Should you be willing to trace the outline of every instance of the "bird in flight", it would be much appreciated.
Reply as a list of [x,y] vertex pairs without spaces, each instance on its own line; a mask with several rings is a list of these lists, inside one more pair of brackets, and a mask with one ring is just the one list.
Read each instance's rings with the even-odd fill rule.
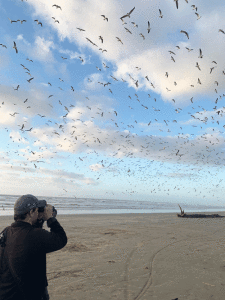
[[16,53],[18,53],[18,49],[17,49],[15,41],[13,42],[14,44],[13,48],[15,49]]
[[10,21],[12,25],[13,22],[17,22],[17,21],[12,20],[8,18]]
[[52,17],[52,20],[53,18],[55,22],[59,23],[59,21],[54,18],[56,17]]
[[159,8],[159,13],[160,13],[159,17],[162,18],[163,18],[163,16],[161,10]]
[[33,20],[38,23],[37,24],[37,25],[40,24],[42,28],[42,23],[37,20]]
[[7,48],[7,46],[2,44],[0,44],[1,46]]
[[52,7],[56,7],[56,9],[60,8],[60,10],[62,10],[61,6],[55,4],[53,5],[52,6]]
[[28,80],[27,80],[30,84],[30,81],[34,79],[34,77],[33,77]]
[[20,114],[16,112],[12,114],[9,115],[14,116],[16,115],[14,114]]
[[125,30],[131,34],[133,33],[128,29],[124,27]]
[[197,20],[198,20],[202,17],[196,12],[195,13],[197,16]]
[[104,19],[105,20],[108,22],[108,18],[106,17],[104,16],[106,15],[101,15]]
[[77,29],[81,31],[86,31],[84,29],[78,28]]
[[221,29],[219,29],[219,32],[223,32],[221,33],[225,34],[225,31]]
[[147,29],[148,33],[149,33],[151,29],[150,26],[150,22],[148,20],[148,28]]
[[173,0],[177,3],[176,4],[177,10],[178,8],[178,0]]
[[22,25],[23,23],[24,22],[28,22],[25,20],[18,20],[16,21],[21,22]]
[[134,11],[135,7],[130,11],[130,12],[120,18],[121,19],[126,18],[124,17],[129,17],[130,18],[131,13]]
[[180,32],[185,34],[189,40],[189,34],[185,31],[181,30]]
[[138,25],[134,22],[130,22],[135,26],[133,27],[138,27]]
[[116,37],[118,41],[122,43],[123,45],[123,43],[120,38]]
[[199,62],[196,62],[196,67],[201,71],[200,67],[198,63]]
[[199,51],[200,53],[199,58],[203,58],[202,51],[200,48]]

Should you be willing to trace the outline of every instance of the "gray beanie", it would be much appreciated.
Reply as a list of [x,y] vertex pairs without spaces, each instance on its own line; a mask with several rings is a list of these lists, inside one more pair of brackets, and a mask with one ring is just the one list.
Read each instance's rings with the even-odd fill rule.
[[14,215],[24,214],[28,212],[34,208],[41,207],[45,207],[46,205],[46,200],[39,200],[34,196],[30,194],[26,194],[28,195],[24,195],[17,199],[14,205]]

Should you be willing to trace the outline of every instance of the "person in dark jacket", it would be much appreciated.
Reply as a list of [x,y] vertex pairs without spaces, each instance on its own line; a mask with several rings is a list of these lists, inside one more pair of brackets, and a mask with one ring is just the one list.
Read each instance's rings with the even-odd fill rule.
[[[55,217],[57,212],[53,214],[52,205],[46,205],[46,200],[39,200],[31,194],[22,196],[15,202],[14,209],[14,218],[15,222],[5,229],[6,235],[4,246],[0,247],[0,300],[49,300],[47,288],[48,285],[46,273],[46,254],[62,249],[67,243],[67,237],[64,230]],[[47,225],[52,230],[50,232],[42,228],[44,221],[47,221]],[[40,207],[45,207],[45,211],[41,213],[37,212]]]

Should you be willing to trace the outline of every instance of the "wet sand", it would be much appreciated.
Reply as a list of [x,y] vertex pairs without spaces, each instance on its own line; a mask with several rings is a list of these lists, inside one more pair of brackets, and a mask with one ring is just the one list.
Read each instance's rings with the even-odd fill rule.
[[[225,291],[225,218],[202,219],[192,219],[178,218],[174,212],[165,214],[138,214],[84,215],[60,215],[56,217],[67,233],[68,244],[62,249],[47,255],[47,268],[48,288],[50,299],[59,300],[119,299],[123,300],[146,299],[169,300],[177,298],[179,300],[186,299],[191,300],[224,299]],[[14,222],[13,217],[0,217],[0,230]],[[45,223],[43,229],[50,230]],[[217,213],[224,216],[225,212]]]

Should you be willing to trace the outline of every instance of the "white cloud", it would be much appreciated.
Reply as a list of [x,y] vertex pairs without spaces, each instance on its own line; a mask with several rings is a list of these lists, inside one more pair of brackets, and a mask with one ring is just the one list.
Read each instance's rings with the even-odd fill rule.
[[[218,32],[219,28],[225,26],[223,19],[225,8],[214,5],[214,12],[206,9],[207,3],[200,2],[198,13],[203,16],[199,21],[190,3],[179,3],[179,11],[174,4],[164,0],[156,5],[151,5],[143,0],[138,6],[131,2],[125,1],[122,6],[119,1],[105,1],[101,6],[97,0],[84,2],[79,0],[67,1],[65,6],[63,1],[59,1],[62,11],[52,9],[53,1],[32,1],[28,3],[35,9],[35,15],[43,18],[48,24],[54,28],[62,40],[67,38],[82,48],[88,48],[100,56],[100,60],[113,62],[117,66],[114,74],[119,79],[124,78],[135,88],[134,84],[129,78],[128,73],[139,82],[139,89],[154,90],[145,78],[146,74],[155,87],[154,91],[160,94],[166,102],[175,97],[177,103],[186,102],[193,96],[214,95],[215,91],[214,81],[219,80],[218,93],[222,91],[224,87],[222,71],[223,55],[225,48],[223,41],[223,35]],[[53,44],[49,41],[42,41],[40,36],[38,42],[43,57],[49,53],[49,49]],[[130,10],[135,6],[130,18],[123,18],[127,24],[122,25],[120,17]],[[213,60],[217,61],[217,67],[210,75],[210,69]],[[61,21],[59,25],[52,22],[52,14]],[[147,34],[147,21],[151,22],[151,32]],[[203,51],[204,59],[198,59],[200,47]],[[180,32],[181,29],[189,32],[190,39]],[[159,19],[159,7],[162,11],[164,17]],[[103,20],[102,13],[108,17],[108,22]],[[107,48],[107,52],[102,53],[99,48]],[[200,65],[201,72],[195,66],[197,61]],[[138,73],[135,69],[136,65],[142,69]],[[97,47],[88,42],[86,38],[90,39]],[[123,44],[117,41],[116,37],[121,38]],[[135,21],[138,27],[134,27],[131,21]],[[126,32],[125,27],[129,29],[133,34]],[[88,88],[97,88],[89,83]],[[85,32],[80,32],[77,28],[83,28]],[[99,40],[99,36],[103,36],[103,43]],[[169,72],[169,77],[165,78],[165,72]],[[144,33],[145,41],[139,34]],[[193,49],[189,53],[186,47]],[[175,63],[171,60],[171,56],[175,58]],[[197,84],[199,77],[202,84]],[[180,49],[176,49],[176,45],[180,45]],[[168,53],[170,49],[175,55]],[[166,88],[170,89],[169,93]],[[75,57],[79,54],[75,53]],[[194,85],[193,89],[190,85]]]
[[104,167],[100,164],[96,163],[97,164],[90,165],[89,167],[92,171],[97,172],[103,168]]

